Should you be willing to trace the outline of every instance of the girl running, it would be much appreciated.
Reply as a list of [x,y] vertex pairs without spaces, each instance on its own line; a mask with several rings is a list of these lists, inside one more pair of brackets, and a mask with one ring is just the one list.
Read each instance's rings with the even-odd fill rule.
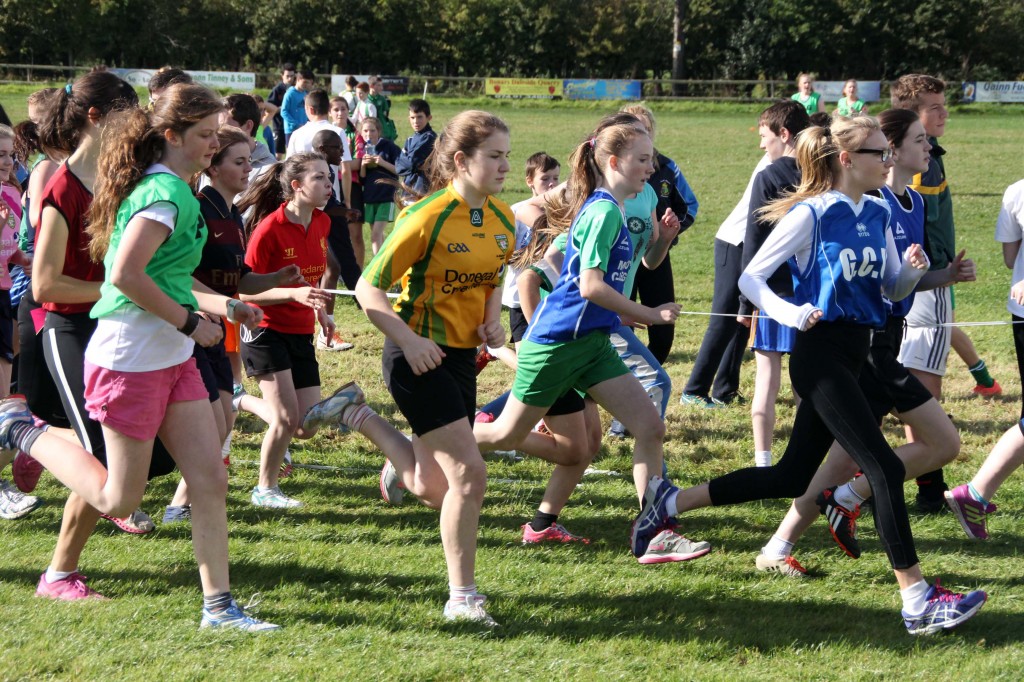
[[18,247],[18,229],[22,218],[21,187],[14,175],[15,156],[14,151],[16,135],[13,129],[5,125],[0,125],[0,194],[9,211],[0,228],[0,399],[9,395],[14,355],[13,335],[14,331],[10,291],[12,283],[8,263],[25,267],[31,265],[31,257],[23,253]]
[[192,272],[199,261],[207,232],[186,179],[205,168],[216,151],[216,133],[221,103],[213,92],[199,85],[176,84],[168,88],[149,112],[134,108],[111,116],[98,163],[99,177],[88,230],[91,256],[105,260],[105,278],[92,313],[99,322],[86,350],[85,382],[89,415],[102,422],[109,472],[87,452],[35,427],[23,399],[16,396],[0,404],[0,446],[25,450],[42,462],[55,476],[99,510],[119,516],[136,507],[143,494],[154,441],[158,432],[192,490],[193,540],[204,596],[201,627],[226,627],[252,631],[277,628],[246,615],[232,598],[229,585],[226,501],[227,475],[221,460],[215,420],[191,354],[194,343],[213,344],[222,336],[220,327],[196,314],[199,308],[249,325],[259,321],[258,311],[206,291],[193,292]]
[[[859,378],[859,384],[877,421],[891,412],[912,429],[917,438],[894,450],[905,466],[908,479],[938,468],[955,458],[960,448],[959,434],[940,405],[926,388],[897,360],[907,313],[913,302],[913,294],[899,301],[885,301],[887,316],[884,328],[872,330],[869,355]],[[755,560],[759,570],[776,571],[791,577],[802,577],[806,574],[802,566],[791,556],[793,545],[818,516],[819,511],[826,516],[832,536],[849,556],[856,558],[861,554],[854,531],[862,503],[872,494],[867,478],[862,476],[844,484],[857,470],[857,465],[837,442],[804,494],[793,501],[790,510],[771,539]],[[896,252],[901,255],[913,244],[923,243],[925,212],[922,197],[907,186],[913,177],[927,168],[931,146],[915,112],[905,109],[890,109],[878,116],[881,130],[893,148],[893,166],[879,195],[889,203]],[[974,279],[974,264],[961,253],[948,268],[927,273],[916,288],[920,290]]]
[[253,273],[267,275],[297,266],[299,273],[293,282],[258,293],[243,293],[242,299],[262,306],[265,315],[258,328],[242,332],[242,358],[248,377],[257,379],[263,398],[242,393],[235,397],[235,407],[257,415],[269,425],[262,443],[259,479],[251,494],[252,505],[273,508],[297,508],[303,502],[283,494],[278,484],[285,453],[292,438],[310,438],[317,430],[304,428],[301,417],[321,398],[319,367],[313,342],[314,320],[318,320],[326,338],[332,339],[336,327],[324,308],[332,295],[314,286],[325,272],[330,219],[318,207],[325,205],[333,192],[327,163],[319,153],[295,154],[260,176],[241,199],[240,210],[254,209],[249,225],[254,225],[246,251],[245,264]]
[[[815,127],[804,131],[798,144],[798,159],[802,172],[802,183],[795,193],[767,206],[766,217],[780,221],[740,279],[741,290],[761,311],[799,330],[790,365],[792,383],[803,399],[796,415],[791,439],[783,457],[772,467],[743,469],[682,491],[657,480],[649,485],[639,525],[646,536],[684,511],[702,507],[803,494],[833,440],[841,442],[865,474],[874,494],[875,522],[901,590],[904,623],[910,634],[928,634],[955,627],[975,614],[988,598],[984,592],[954,593],[924,580],[914,547],[903,495],[904,467],[883,436],[856,379],[868,356],[871,329],[883,325],[885,314],[882,291],[894,302],[908,295],[927,270],[929,261],[918,243],[909,248],[901,265],[890,227],[890,211],[886,202],[864,194],[883,185],[889,170],[892,150],[874,118],[860,117],[833,122],[831,130]],[[794,273],[796,303],[787,303],[768,289],[766,278],[787,260]]]
[[[516,376],[510,398],[496,422],[475,424],[474,431],[482,450],[511,449],[518,447],[560,396],[572,388],[587,393],[635,435],[633,476],[640,500],[650,480],[662,471],[664,424],[639,381],[629,371],[609,342],[609,334],[620,326],[620,315],[643,324],[668,324],[676,318],[680,306],[671,302],[654,309],[632,302],[622,292],[633,262],[633,245],[624,222],[623,201],[642,191],[653,170],[654,150],[648,133],[634,121],[600,125],[597,133],[579,145],[570,159],[571,176],[562,200],[551,203],[547,212],[550,225],[570,228],[562,269],[554,289],[535,313],[520,348]],[[633,554],[644,563],[685,560],[706,554],[711,548],[705,543],[694,543],[668,530],[654,543],[632,543]]]

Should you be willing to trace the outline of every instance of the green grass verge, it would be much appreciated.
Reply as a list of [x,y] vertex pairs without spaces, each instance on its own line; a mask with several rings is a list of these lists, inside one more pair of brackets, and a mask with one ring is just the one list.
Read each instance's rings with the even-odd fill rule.
[[[799,583],[757,573],[752,560],[786,510],[786,501],[771,501],[687,514],[682,530],[714,545],[711,555],[687,564],[641,567],[627,554],[627,530],[635,505],[630,479],[631,443],[605,442],[597,467],[618,475],[587,476],[561,518],[570,529],[594,539],[589,547],[522,548],[519,527],[532,516],[550,469],[541,462],[493,460],[481,524],[477,579],[502,627],[492,636],[444,624],[439,613],[447,588],[435,513],[412,503],[393,509],[380,502],[376,484],[381,457],[361,436],[325,433],[292,449],[298,462],[336,467],[328,471],[300,469],[283,487],[307,503],[301,511],[277,513],[249,506],[262,426],[243,415],[236,432],[229,500],[233,587],[242,602],[259,593],[258,615],[287,626],[283,632],[255,637],[197,631],[200,597],[187,525],[162,526],[148,538],[129,537],[101,524],[86,549],[81,568],[111,602],[63,605],[36,600],[32,590],[53,549],[65,492],[47,474],[38,490],[46,505],[21,522],[0,521],[0,603],[4,604],[0,669],[6,679],[609,679],[976,679],[1017,679],[1024,660],[1019,644],[1024,626],[1024,580],[1018,556],[1024,528],[1024,486],[1016,476],[1000,492],[989,543],[968,543],[951,515],[911,518],[924,571],[952,588],[987,588],[993,598],[977,618],[952,635],[918,640],[903,633],[895,584],[870,521],[860,524],[864,556],[856,562],[841,556],[818,524],[799,545],[796,556],[813,571],[813,579]],[[680,112],[658,107],[658,146],[679,162],[701,200],[700,217],[672,252],[677,298],[686,310],[708,311],[712,287],[712,239],[717,226],[736,202],[758,157],[753,114],[746,112]],[[1003,320],[1010,275],[991,236],[1003,189],[1021,176],[1019,115],[952,117],[945,144],[960,242],[979,263],[979,282],[957,287],[958,320]],[[956,484],[970,477],[1001,433],[1017,420],[1021,396],[1009,328],[991,327],[968,330],[1006,392],[1001,400],[983,401],[970,397],[971,379],[960,361],[951,358],[944,402],[964,437],[962,453],[946,474]],[[689,485],[751,463],[753,447],[746,408],[694,412],[673,402],[667,417],[669,469],[680,484]],[[515,167],[542,148],[563,160],[603,110],[487,101],[511,125]],[[370,403],[402,429],[406,426],[387,395],[380,376],[381,337],[346,298],[338,304],[339,326],[356,350],[320,356],[325,389],[354,378],[365,388]],[[678,390],[688,376],[707,318],[683,317],[667,367]],[[170,477],[153,482],[142,506],[158,517],[177,483]],[[504,389],[512,373],[493,364],[479,378],[482,401]],[[794,411],[787,388],[779,408],[776,453],[788,438]],[[434,119],[437,128],[461,107],[438,99]],[[18,119],[13,102],[25,94],[2,89],[0,101]],[[509,183],[509,202],[526,196],[519,180]],[[902,442],[902,432],[893,421],[885,427],[892,443]],[[752,394],[751,365],[744,371],[744,391]]]

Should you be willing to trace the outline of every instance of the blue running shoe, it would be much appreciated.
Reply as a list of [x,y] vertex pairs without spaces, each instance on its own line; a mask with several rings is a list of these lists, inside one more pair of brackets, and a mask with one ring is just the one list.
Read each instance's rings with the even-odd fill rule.
[[22,422],[33,423],[33,417],[27,405],[25,396],[18,394],[12,394],[7,398],[0,401],[0,448],[8,450],[17,450],[16,446],[11,441],[11,430],[15,423]]
[[638,558],[644,556],[651,541],[670,521],[666,508],[666,503],[671,494],[679,490],[661,477],[653,476],[650,481],[644,496],[644,505],[640,513],[636,518],[632,525],[630,542],[633,555]]
[[229,607],[215,613],[205,608],[203,610],[200,629],[217,628],[237,629],[247,632],[255,632],[281,629],[279,625],[268,623],[247,615],[233,599]]
[[913,635],[928,635],[956,627],[976,614],[987,600],[986,592],[978,590],[965,594],[953,592],[941,586],[937,579],[935,584],[928,589],[926,607],[922,613],[917,615],[909,615],[904,611],[902,613],[907,631]]
[[338,389],[334,394],[310,407],[303,419],[303,430],[311,431],[325,425],[336,425],[340,433],[348,431],[348,427],[340,422],[343,413],[348,406],[365,403],[365,398],[363,392],[354,382],[349,382]]

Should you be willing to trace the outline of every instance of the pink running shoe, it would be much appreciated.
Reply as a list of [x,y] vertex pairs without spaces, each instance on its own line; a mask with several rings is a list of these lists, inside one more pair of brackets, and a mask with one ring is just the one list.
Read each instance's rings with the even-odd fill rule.
[[45,572],[40,578],[36,592],[36,597],[45,597],[57,600],[72,601],[84,599],[105,600],[109,599],[86,585],[86,576],[76,572],[66,578],[50,583],[46,582]]
[[590,544],[590,540],[583,537],[574,535],[568,531],[565,527],[559,524],[554,524],[543,531],[538,532],[533,530],[529,523],[522,525],[523,535],[523,545],[535,544],[547,542],[564,543],[580,543],[586,545]]
[[101,517],[110,521],[116,525],[121,530],[131,534],[140,535],[150,533],[155,529],[155,525],[150,517],[139,508],[126,518],[116,518],[106,514],[101,514]]
[[41,475],[44,470],[43,465],[25,452],[19,451],[16,455],[12,465],[12,477],[15,484],[19,490],[25,493],[30,493],[35,490]]

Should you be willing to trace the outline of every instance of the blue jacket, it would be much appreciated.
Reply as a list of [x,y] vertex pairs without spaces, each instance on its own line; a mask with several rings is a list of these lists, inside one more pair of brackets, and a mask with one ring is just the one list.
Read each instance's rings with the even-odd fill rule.
[[305,107],[304,103],[305,93],[292,86],[286,92],[283,99],[280,111],[284,124],[284,133],[289,134],[309,121],[305,111]]
[[398,175],[405,184],[418,191],[425,192],[430,184],[422,167],[433,149],[438,134],[428,124],[425,128],[407,139],[401,154],[395,164]]

